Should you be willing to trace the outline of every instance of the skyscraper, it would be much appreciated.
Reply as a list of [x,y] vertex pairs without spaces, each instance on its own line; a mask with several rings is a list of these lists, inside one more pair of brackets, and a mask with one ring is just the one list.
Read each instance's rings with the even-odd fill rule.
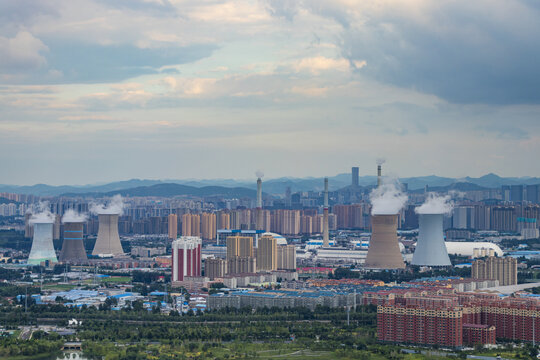
[[277,270],[278,266],[277,255],[277,240],[272,236],[265,236],[267,235],[261,237],[258,241],[257,256],[257,266],[258,270],[262,270],[266,271]]
[[186,276],[192,277],[197,276],[201,276],[201,246],[202,242],[199,237],[183,236],[173,242],[172,251],[172,282],[183,281]]
[[212,213],[202,213],[201,218],[201,234],[203,239],[208,240],[215,240],[216,238],[217,231],[216,226],[216,215]]
[[176,239],[178,235],[178,218],[176,214],[169,214],[168,217],[168,238],[171,239]]
[[358,187],[359,185],[359,168],[357,167],[352,167],[352,186],[354,187]]
[[226,238],[227,255],[227,259],[231,259],[235,257],[253,257],[253,240],[251,237],[243,236],[230,236]]

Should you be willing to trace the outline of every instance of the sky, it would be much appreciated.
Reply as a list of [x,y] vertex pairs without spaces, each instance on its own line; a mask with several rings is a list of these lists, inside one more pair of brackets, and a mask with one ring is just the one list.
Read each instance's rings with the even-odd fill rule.
[[85,184],[129,179],[254,178],[256,169],[263,169],[266,178],[336,175],[358,165],[361,175],[374,175],[376,158],[386,158],[385,170],[403,177],[435,174],[449,177],[479,176],[492,172],[505,176],[540,176],[540,69],[539,65],[540,3],[535,0],[331,0],[225,0],[44,0],[0,0],[0,184]]

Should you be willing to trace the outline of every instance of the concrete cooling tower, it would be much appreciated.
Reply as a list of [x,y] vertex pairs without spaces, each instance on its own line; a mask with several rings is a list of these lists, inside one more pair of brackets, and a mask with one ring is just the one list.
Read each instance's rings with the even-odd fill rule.
[[451,264],[447,251],[445,242],[443,236],[443,214],[419,214],[419,233],[416,248],[412,260],[412,265],[433,266],[450,266]]
[[53,223],[39,223],[35,222],[33,225],[33,240],[31,250],[29,255],[28,262],[30,264],[38,265],[47,260],[51,262],[57,262],[57,259],[53,244]]
[[117,255],[124,255],[119,236],[118,227],[118,222],[119,214],[98,214],[99,222],[98,236],[93,250],[92,255],[108,254]]
[[59,258],[60,262],[75,262],[80,261],[87,260],[86,252],[84,247],[83,236],[83,222],[65,222],[64,225],[64,239],[62,249]]
[[372,225],[372,234],[370,243],[364,266],[365,268],[378,269],[402,269],[406,267],[401,254],[397,238],[397,215],[372,215],[371,219]]

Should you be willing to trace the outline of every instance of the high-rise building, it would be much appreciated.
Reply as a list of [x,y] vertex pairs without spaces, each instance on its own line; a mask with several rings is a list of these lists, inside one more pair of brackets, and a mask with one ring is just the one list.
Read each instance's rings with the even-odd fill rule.
[[219,211],[216,213],[217,229],[230,229],[230,214],[224,211]]
[[251,237],[243,236],[230,236],[226,238],[227,255],[227,259],[231,259],[235,257],[253,257],[253,240]]
[[287,270],[292,271],[296,270],[296,250],[294,245],[277,245],[277,270]]
[[522,202],[523,200],[523,192],[524,188],[523,185],[511,185],[510,188],[510,201],[515,202]]
[[63,243],[59,258],[60,262],[74,262],[83,261],[87,259],[86,251],[85,251],[83,239],[83,222],[64,222]]
[[182,236],[193,236],[200,237],[201,234],[200,217],[198,214],[186,214],[182,215]]
[[171,239],[176,239],[178,236],[178,218],[176,214],[169,214],[168,217],[168,238]]
[[277,240],[272,236],[265,236],[267,235],[261,237],[258,241],[257,256],[257,270],[268,271],[277,270],[278,266],[277,245]]
[[492,229],[494,230],[506,232],[512,232],[516,231],[516,222],[517,218],[515,208],[514,206],[496,206],[492,208]]
[[119,236],[118,227],[118,214],[98,214],[99,224],[98,235],[91,255],[111,254],[114,256],[124,254]]
[[526,200],[532,203],[539,203],[540,201],[539,192],[540,194],[540,185],[527,185],[526,188]]
[[437,345],[447,347],[457,347],[461,346],[463,341],[462,330],[463,313],[461,308],[425,308],[416,306],[394,305],[379,305],[377,311],[377,337],[379,341],[394,342],[413,343],[425,345]]
[[359,185],[359,168],[357,167],[352,167],[352,186],[354,187],[358,187]]
[[228,274],[227,262],[225,259],[215,258],[207,258],[205,261],[205,276],[212,280],[218,278],[222,278]]
[[201,230],[202,238],[205,240],[215,240],[216,238],[217,231],[216,224],[216,215],[212,213],[202,213],[201,218]]
[[57,214],[55,214],[54,217],[53,236],[53,240],[58,240],[60,239],[61,231],[61,216]]
[[504,257],[502,258],[490,256],[483,260],[475,260],[472,265],[472,271],[471,275],[473,279],[483,279],[498,280],[500,286],[513,285],[517,284],[517,259],[512,257]]
[[53,245],[53,223],[51,222],[46,223],[34,222],[33,225],[33,238],[32,245],[28,260],[28,263],[38,265],[46,261],[53,262],[57,262],[56,254]]
[[256,259],[255,257],[235,257],[227,260],[227,269],[229,275],[240,274],[251,273],[255,273],[257,268]]
[[201,246],[202,242],[200,237],[183,236],[173,242],[172,251],[172,282],[183,281],[186,276],[192,277],[201,276]]

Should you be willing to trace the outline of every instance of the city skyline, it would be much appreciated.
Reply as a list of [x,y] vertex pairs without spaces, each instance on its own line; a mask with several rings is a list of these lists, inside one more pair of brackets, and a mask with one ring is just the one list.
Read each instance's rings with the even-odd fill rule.
[[0,162],[3,166],[0,184],[83,184],[132,178],[251,178],[257,168],[275,177],[326,176],[358,165],[361,174],[371,174],[376,157],[388,158],[387,170],[402,177],[425,174],[456,177],[479,176],[492,172],[505,176],[540,176],[536,155],[540,152],[539,93],[540,76],[534,59],[538,58],[535,35],[540,29],[540,8],[526,0],[465,2],[388,1],[373,3],[350,1],[321,2],[269,1],[246,2],[156,1],[107,2],[86,0],[79,2],[54,1],[36,4],[25,1],[0,3],[0,50],[5,55],[0,62]]

